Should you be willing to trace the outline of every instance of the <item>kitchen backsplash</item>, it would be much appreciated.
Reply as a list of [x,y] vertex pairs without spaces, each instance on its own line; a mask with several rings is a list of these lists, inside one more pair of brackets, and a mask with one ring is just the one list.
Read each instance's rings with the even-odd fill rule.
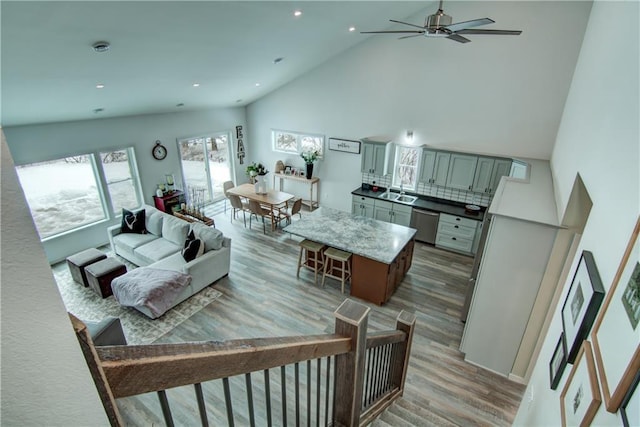
[[[492,199],[492,195],[489,195],[462,190],[453,189],[430,184],[419,183],[415,193],[422,195],[460,202],[468,203],[488,207]],[[383,176],[379,176],[366,173],[362,175],[362,183],[375,184],[382,187],[389,188],[392,184],[392,175]]]

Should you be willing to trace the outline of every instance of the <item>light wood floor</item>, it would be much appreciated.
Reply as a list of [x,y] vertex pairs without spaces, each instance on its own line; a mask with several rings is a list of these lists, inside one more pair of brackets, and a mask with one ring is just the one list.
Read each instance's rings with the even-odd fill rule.
[[[413,345],[404,396],[372,424],[380,426],[424,426],[511,425],[524,391],[524,386],[464,362],[462,353],[458,350],[464,326],[459,317],[472,264],[472,258],[448,252],[417,242],[414,253],[413,264],[404,280],[389,302],[381,307],[366,303],[372,310],[369,320],[369,330],[394,329],[396,315],[402,310],[413,312],[417,319]],[[305,270],[296,278],[299,239],[279,230],[263,234],[262,225],[254,221],[252,230],[243,226],[242,217],[230,223],[228,209],[226,215],[222,212],[223,204],[219,202],[206,212],[215,219],[216,227],[232,239],[231,267],[229,276],[212,285],[224,295],[161,338],[157,342],[180,342],[326,333],[333,331],[333,312],[349,293],[341,294],[339,282],[328,278],[324,288],[313,284],[313,273]],[[118,404],[127,423],[131,425],[163,425],[157,397],[153,394],[119,400]],[[191,419],[186,411],[173,409],[188,398],[195,407],[194,392],[190,390],[171,390],[168,394],[177,425],[198,425],[197,411]],[[217,399],[209,410],[224,418],[224,403]],[[246,425],[241,419],[235,425]],[[274,420],[274,426],[282,423]],[[211,425],[222,425],[211,421]]]

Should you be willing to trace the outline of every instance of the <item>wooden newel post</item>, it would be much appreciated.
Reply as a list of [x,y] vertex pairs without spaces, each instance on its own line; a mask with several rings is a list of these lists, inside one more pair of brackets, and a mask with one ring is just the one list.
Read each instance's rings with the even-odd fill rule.
[[351,352],[335,356],[335,396],[334,425],[351,427],[359,425],[362,402],[365,362],[367,324],[370,309],[366,306],[347,298],[334,313],[336,320],[335,333],[344,336],[349,336],[352,340]]
[[125,425],[120,415],[112,392],[101,365],[100,360],[92,340],[85,324],[72,314],[68,313],[75,331],[82,351],[102,402],[109,421],[112,426],[123,426]]
[[408,367],[412,341],[416,318],[414,314],[402,310],[399,314],[396,320],[396,330],[402,331],[406,333],[406,340],[398,345],[398,351],[396,357],[394,370],[392,370],[393,374],[393,384],[398,386],[401,395],[403,394],[405,381]]

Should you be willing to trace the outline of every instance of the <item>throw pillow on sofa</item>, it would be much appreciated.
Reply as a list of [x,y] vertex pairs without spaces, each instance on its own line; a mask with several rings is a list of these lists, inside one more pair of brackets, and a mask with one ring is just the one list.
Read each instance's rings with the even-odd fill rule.
[[205,252],[212,250],[218,250],[223,247],[224,236],[222,232],[214,228],[209,227],[202,224],[196,223],[191,223],[191,229],[193,233],[194,231],[196,237],[204,242]]
[[204,244],[201,240],[196,238],[192,230],[188,236],[185,242],[184,248],[182,251],[182,255],[186,262],[190,262],[200,256],[204,253]]
[[143,209],[135,213],[123,208],[122,210],[122,214],[121,233],[129,233],[144,234],[146,233],[145,220],[145,210]]
[[154,235],[158,236],[162,236],[163,215],[161,212],[155,211],[153,212],[147,212],[148,214],[146,217],[146,228],[148,232]]

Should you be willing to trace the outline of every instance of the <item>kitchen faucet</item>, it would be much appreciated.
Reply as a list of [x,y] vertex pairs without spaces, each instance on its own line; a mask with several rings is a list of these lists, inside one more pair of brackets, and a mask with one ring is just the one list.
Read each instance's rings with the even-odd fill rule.
[[403,188],[403,184],[401,182],[400,187],[400,194],[402,197],[405,193]]

